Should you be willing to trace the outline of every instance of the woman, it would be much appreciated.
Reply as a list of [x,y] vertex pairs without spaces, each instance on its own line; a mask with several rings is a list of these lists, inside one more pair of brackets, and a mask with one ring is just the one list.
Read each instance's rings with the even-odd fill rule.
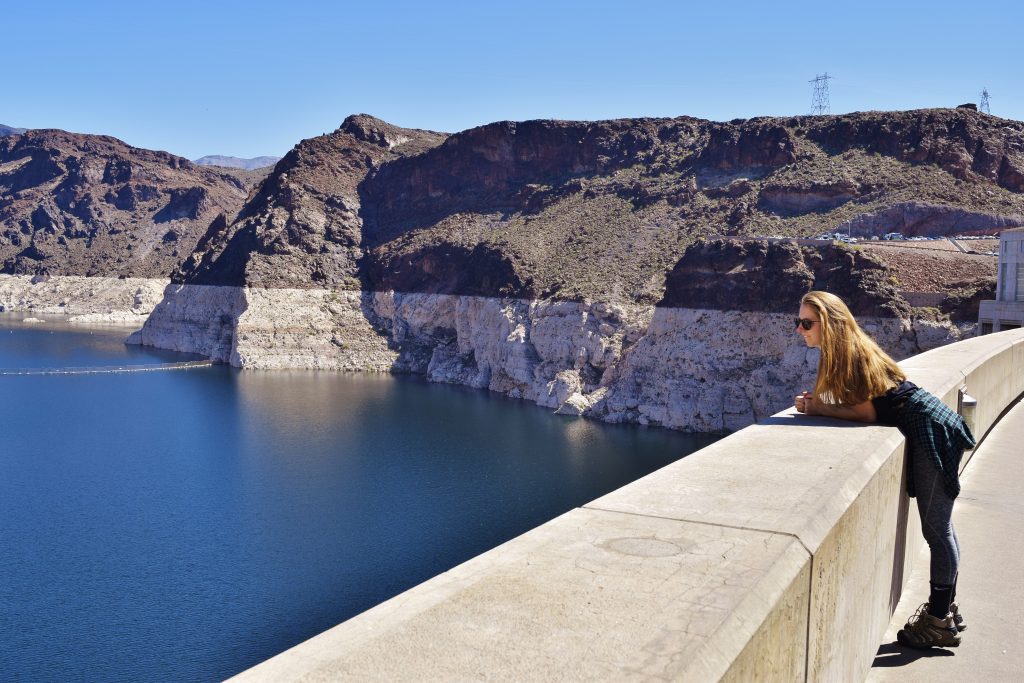
[[931,551],[929,599],[897,634],[900,642],[911,647],[958,646],[966,626],[955,601],[956,583],[960,557],[959,543],[951,521],[953,503],[960,490],[957,470],[964,448],[974,448],[974,439],[961,417],[944,405],[939,399],[908,381],[898,365],[859,327],[842,299],[826,292],[813,291],[803,296],[795,328],[809,347],[818,347],[821,353],[814,390],[795,397],[795,408],[802,413],[870,423],[877,422],[898,427],[908,440],[907,492],[916,497],[923,533]]

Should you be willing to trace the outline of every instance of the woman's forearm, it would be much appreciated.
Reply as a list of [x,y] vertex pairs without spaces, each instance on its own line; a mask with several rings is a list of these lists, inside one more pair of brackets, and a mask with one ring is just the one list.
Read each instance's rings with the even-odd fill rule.
[[873,405],[870,400],[851,406],[837,405],[824,403],[814,397],[807,397],[805,401],[805,413],[811,415],[817,415],[858,422],[872,423],[877,420],[877,415]]

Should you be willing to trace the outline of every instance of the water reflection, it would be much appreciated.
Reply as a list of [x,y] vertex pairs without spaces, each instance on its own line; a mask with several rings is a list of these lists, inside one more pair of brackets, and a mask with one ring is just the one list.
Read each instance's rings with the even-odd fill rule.
[[0,315],[0,369],[58,368],[137,364],[199,360],[202,356],[133,345],[124,345],[124,341],[133,330],[128,327],[115,326],[91,327],[70,323],[63,316],[34,315],[43,322],[25,323],[25,314],[5,312]]
[[[218,366],[178,372],[0,378],[0,409],[4,438],[0,454],[0,517],[5,521],[0,556],[0,669],[6,678],[34,680],[222,680],[479,553],[674,460],[713,439],[554,415],[536,406],[461,387],[428,384],[415,378],[318,372],[252,372]],[[120,331],[14,329],[0,332],[0,365],[35,363],[51,368],[62,357],[82,365],[121,364],[138,353],[142,362],[153,363],[152,350],[119,346]],[[168,360],[182,360],[181,354],[161,353]]]

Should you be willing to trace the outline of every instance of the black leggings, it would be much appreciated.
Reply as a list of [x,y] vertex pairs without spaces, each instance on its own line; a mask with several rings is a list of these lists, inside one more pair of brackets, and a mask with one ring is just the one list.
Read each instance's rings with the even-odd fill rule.
[[960,545],[952,523],[953,500],[944,490],[943,477],[936,467],[929,453],[918,451],[913,455],[914,485],[923,534],[929,546],[931,555],[930,568],[930,580],[933,585],[952,586],[956,579],[960,561]]

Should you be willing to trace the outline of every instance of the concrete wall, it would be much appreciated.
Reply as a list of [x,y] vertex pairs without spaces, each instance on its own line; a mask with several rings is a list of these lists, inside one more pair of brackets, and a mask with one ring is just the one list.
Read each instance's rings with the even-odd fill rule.
[[1024,327],[1024,302],[1005,302],[990,300],[982,300],[979,307],[979,333],[983,333],[984,325],[989,324],[991,331],[999,331]]
[[1024,292],[1020,291],[1018,285],[1020,281],[1018,273],[1024,266],[1024,229],[1013,229],[1003,231],[1000,238],[997,290],[996,300],[1002,302],[1024,302]]
[[[910,564],[922,544],[916,515],[903,492],[904,441],[897,429],[802,416],[787,410],[495,548],[239,675],[237,681],[334,680],[522,680],[863,681],[898,601]],[[955,407],[961,385],[979,401],[973,425],[980,436],[1024,389],[1024,329],[976,338],[914,357],[903,363],[911,378]]]
[[1024,229],[1002,230],[1000,241],[996,300],[981,301],[979,311],[979,334],[985,333],[985,327],[990,327],[992,331],[1006,330],[1024,326],[1024,253]]

